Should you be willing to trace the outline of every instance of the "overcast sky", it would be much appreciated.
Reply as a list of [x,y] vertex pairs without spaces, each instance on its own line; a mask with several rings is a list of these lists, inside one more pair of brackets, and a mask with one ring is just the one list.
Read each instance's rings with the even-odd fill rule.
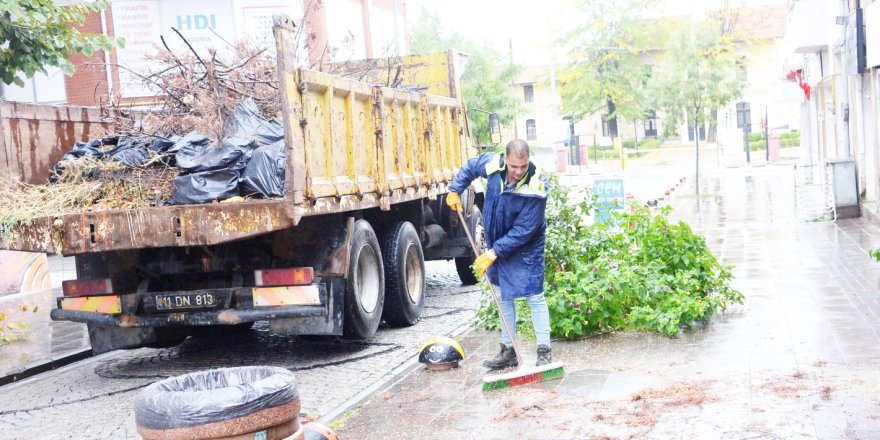
[[[421,15],[423,9],[435,12],[440,16],[446,29],[454,31],[473,39],[492,41],[500,51],[507,52],[512,41],[515,62],[526,65],[549,64],[553,53],[551,43],[555,30],[573,28],[577,24],[576,1],[570,0],[407,0],[407,11],[412,21]],[[703,15],[706,11],[719,8],[722,0],[649,0],[649,4],[661,15]],[[732,4],[743,3],[754,5],[778,3],[786,0],[731,0]]]

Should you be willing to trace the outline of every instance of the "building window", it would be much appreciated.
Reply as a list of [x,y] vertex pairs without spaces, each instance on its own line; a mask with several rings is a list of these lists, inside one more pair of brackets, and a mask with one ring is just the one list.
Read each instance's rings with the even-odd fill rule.
[[525,85],[523,86],[524,98],[524,102],[527,103],[533,103],[534,101],[534,90],[533,85]]
[[606,114],[602,114],[602,137],[617,137],[618,133],[617,118],[611,118]]
[[655,110],[650,110],[646,112],[644,124],[645,132],[645,137],[657,137],[657,118]]
[[534,119],[527,119],[526,122],[526,132],[528,141],[532,141],[537,140],[537,135],[536,124]]

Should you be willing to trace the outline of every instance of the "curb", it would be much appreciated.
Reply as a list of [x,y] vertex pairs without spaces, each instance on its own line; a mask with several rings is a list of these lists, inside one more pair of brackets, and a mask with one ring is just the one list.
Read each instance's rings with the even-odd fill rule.
[[[418,353],[417,353],[389,373],[327,413],[319,417],[318,422],[328,425],[351,411],[358,406],[367,401],[371,400],[373,396],[392,387],[409,376],[418,366]],[[446,335],[452,338],[468,333],[473,330],[469,321]]]
[[36,362],[27,366],[22,370],[9,373],[0,378],[0,386],[4,386],[46,372],[54,370],[93,356],[91,348],[89,348],[71,352],[61,356],[50,358],[46,361]]

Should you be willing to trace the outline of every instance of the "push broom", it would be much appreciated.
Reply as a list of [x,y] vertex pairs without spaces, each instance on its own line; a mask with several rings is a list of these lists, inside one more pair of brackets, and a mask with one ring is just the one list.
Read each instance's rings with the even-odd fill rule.
[[[482,390],[487,391],[506,388],[557,379],[564,376],[564,362],[554,362],[534,367],[526,367],[521,356],[521,352],[510,326],[505,317],[498,297],[493,285],[488,279],[488,275],[484,273],[492,298],[498,310],[501,322],[511,339],[519,367],[515,371],[493,375],[484,376]],[[477,258],[480,252],[477,247],[461,211],[456,210],[469,242]]]

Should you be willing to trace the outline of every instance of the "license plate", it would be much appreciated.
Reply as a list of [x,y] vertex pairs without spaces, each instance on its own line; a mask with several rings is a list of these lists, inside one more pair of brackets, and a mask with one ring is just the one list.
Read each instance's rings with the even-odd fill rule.
[[155,308],[159,311],[205,309],[217,308],[222,306],[222,301],[218,296],[211,292],[197,292],[199,293],[177,294],[158,294],[154,295]]

